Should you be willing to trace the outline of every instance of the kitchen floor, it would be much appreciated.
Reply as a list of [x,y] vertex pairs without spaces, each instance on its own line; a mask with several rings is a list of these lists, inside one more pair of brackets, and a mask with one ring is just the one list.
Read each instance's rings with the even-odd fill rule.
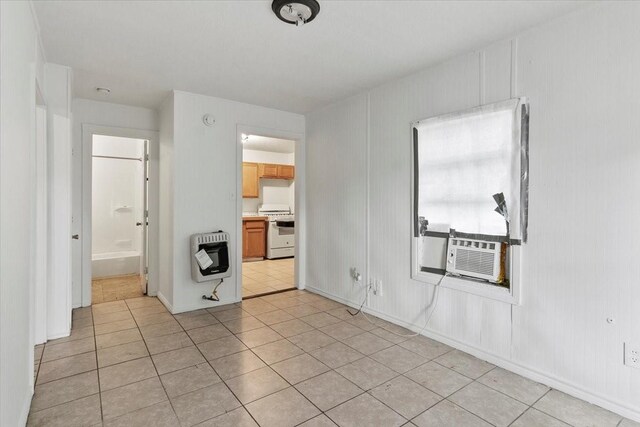
[[638,426],[618,415],[515,374],[423,336],[408,338],[396,335],[410,332],[380,319],[372,318],[375,325],[361,315],[351,317],[345,306],[309,292],[296,290],[206,310],[171,315],[156,298],[144,297],[111,302],[74,310],[72,335],[35,348],[36,387],[28,420],[28,426],[302,426],[547,426]]
[[253,296],[285,289],[295,288],[294,267],[294,258],[284,258],[280,259],[270,260],[266,259],[261,261],[243,262],[243,272],[242,277],[243,297]]
[[141,297],[144,295],[142,291],[141,282],[145,277],[138,275],[130,275],[99,279],[92,280],[92,304],[96,304],[130,298]]

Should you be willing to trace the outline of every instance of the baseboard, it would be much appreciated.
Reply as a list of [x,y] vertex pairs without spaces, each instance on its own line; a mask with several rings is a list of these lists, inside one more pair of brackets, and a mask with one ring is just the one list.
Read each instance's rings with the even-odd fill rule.
[[242,299],[239,300],[234,299],[230,300],[222,300],[213,305],[208,304],[201,306],[186,306],[178,307],[174,306],[171,312],[173,314],[179,314],[198,310],[205,309],[210,309],[215,308],[221,306],[235,304],[242,301]]
[[173,307],[169,302],[163,295],[161,292],[157,292],[157,297],[160,301],[167,309],[170,313],[174,313],[173,311]]
[[[618,402],[568,381],[558,379],[549,374],[532,367],[512,361],[501,356],[440,334],[427,328],[422,335],[433,339],[465,352],[522,376],[611,411],[624,417],[635,421],[640,422],[640,408],[633,408],[622,402]],[[406,328],[417,333],[421,327],[410,324],[394,316],[391,316],[368,307],[363,307],[363,311],[376,316],[382,319]],[[324,291],[311,286],[306,286],[308,291],[318,294],[354,308],[359,308],[358,304],[343,298]]]
[[70,328],[68,331],[56,332],[49,335],[47,335],[47,341],[50,340],[67,337],[70,336],[71,332]]

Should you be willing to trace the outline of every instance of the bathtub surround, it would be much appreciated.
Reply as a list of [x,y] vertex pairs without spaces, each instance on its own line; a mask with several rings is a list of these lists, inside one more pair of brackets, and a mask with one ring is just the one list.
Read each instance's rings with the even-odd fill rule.
[[144,220],[144,165],[142,160],[144,156],[144,140],[97,135],[93,139],[92,188],[92,279],[131,274],[141,274],[141,258],[144,252],[142,227],[137,225]]
[[130,275],[132,274],[141,275],[140,269],[141,253],[138,251],[123,251],[119,252],[111,252],[96,254],[92,255],[92,280],[117,276]]

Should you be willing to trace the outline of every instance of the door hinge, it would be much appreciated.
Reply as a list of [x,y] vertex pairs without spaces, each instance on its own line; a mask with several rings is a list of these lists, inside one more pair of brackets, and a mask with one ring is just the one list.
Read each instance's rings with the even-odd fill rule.
[[145,156],[145,160],[148,161],[149,161],[149,154],[146,154]]
[[144,270],[144,274],[148,274],[148,267],[145,267]]
[[149,211],[147,210],[145,210],[145,217],[148,218],[149,216]]

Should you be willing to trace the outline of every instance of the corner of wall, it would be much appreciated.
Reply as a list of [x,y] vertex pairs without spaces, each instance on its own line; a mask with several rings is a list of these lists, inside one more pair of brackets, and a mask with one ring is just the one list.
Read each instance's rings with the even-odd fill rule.
[[159,232],[158,236],[159,256],[159,272],[158,297],[172,312],[174,303],[173,292],[174,227],[174,217],[173,213],[174,205],[173,193],[174,189],[174,159],[173,155],[174,135],[174,92],[172,91],[160,105],[159,116],[159,186],[161,190],[159,196]]

